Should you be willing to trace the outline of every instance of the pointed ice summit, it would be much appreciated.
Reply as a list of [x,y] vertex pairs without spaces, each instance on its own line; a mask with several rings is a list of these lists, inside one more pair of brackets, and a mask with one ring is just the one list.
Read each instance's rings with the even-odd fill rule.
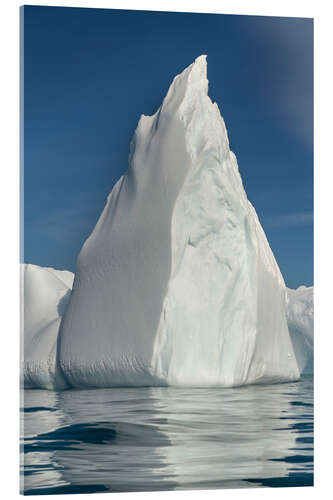
[[141,116],[132,141],[128,171],[115,185],[94,230],[85,243],[78,258],[74,287],[60,330],[58,360],[67,383],[76,387],[146,386],[152,385],[201,386],[235,386],[253,383],[271,383],[298,379],[299,373],[287,326],[284,308],[285,284],[254,209],[247,198],[238,169],[235,155],[230,151],[226,128],[216,103],[212,103],[207,94],[206,56],[200,56],[173,81],[161,106],[153,116]]

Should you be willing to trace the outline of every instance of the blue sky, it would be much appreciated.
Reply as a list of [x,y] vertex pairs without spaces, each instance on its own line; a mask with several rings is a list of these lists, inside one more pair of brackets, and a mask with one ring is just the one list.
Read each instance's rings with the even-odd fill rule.
[[248,197],[255,207],[288,287],[313,284],[313,23],[311,19],[154,12],[27,6],[22,12],[24,43],[24,252],[22,261],[75,271],[76,259],[82,245],[92,230],[115,182],[127,169],[129,143],[141,114],[153,114],[159,106],[173,78],[201,54],[207,54],[209,87],[209,96],[218,104],[227,126],[231,149],[235,152]]

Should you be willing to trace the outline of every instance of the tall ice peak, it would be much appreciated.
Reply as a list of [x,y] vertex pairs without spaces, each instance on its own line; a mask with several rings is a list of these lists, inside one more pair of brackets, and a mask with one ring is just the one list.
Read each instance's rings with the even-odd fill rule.
[[161,108],[159,110],[167,111],[172,114],[176,112],[186,98],[193,99],[194,97],[207,96],[208,92],[207,67],[206,55],[201,55],[190,65],[174,78],[163,101]]
[[[196,58],[194,62],[188,66],[179,74],[175,76],[161,105],[155,113],[151,116],[141,115],[140,119],[130,146],[129,164],[131,164],[134,149],[138,155],[142,142],[146,144],[146,137],[156,133],[159,126],[169,122],[169,120],[180,120],[186,126],[192,121],[194,117],[196,122],[201,124],[199,128],[201,132],[196,128],[199,135],[203,136],[203,129],[206,130],[206,143],[210,142],[209,136],[214,142],[219,143],[223,142],[223,148],[229,149],[227,133],[223,119],[220,114],[217,105],[212,103],[208,95],[207,63],[206,58],[208,57],[204,54]],[[212,138],[217,135],[220,137],[216,141]],[[197,134],[190,134],[193,140]]]
[[153,116],[141,118],[132,141],[129,169],[115,185],[96,226],[80,252],[72,294],[61,324],[58,356],[61,372],[72,387],[154,386],[159,385],[204,387],[220,386],[225,387],[298,380],[299,372],[286,321],[284,281],[254,209],[248,201],[234,155],[230,150],[225,125],[217,105],[209,98],[206,71],[206,56],[202,55],[174,79],[161,106]]
[[197,57],[194,62],[190,65],[179,75],[174,78],[181,77],[187,77],[188,82],[193,83],[197,81],[207,80],[207,55],[204,54]]

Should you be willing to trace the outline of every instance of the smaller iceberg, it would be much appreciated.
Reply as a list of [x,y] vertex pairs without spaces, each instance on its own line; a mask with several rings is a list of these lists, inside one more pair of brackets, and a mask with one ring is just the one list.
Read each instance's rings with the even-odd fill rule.
[[59,368],[57,357],[57,347],[59,327],[69,299],[74,278],[74,274],[68,271],[62,271],[30,264],[22,264],[21,269],[21,289],[24,295],[22,304],[24,309],[22,316],[23,320],[22,331],[24,337],[21,343],[21,380],[25,388],[63,389],[68,387]]
[[313,296],[314,290],[313,286],[311,287],[301,286],[295,290],[286,288],[286,313],[289,331],[300,372],[302,374],[313,374],[313,356],[314,316]]

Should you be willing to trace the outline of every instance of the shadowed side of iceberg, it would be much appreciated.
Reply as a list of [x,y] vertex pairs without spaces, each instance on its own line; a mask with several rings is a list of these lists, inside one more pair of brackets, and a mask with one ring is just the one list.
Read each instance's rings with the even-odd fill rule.
[[70,383],[75,387],[88,386],[104,387],[110,386],[162,385],[166,382],[155,375],[151,368],[154,342],[171,271],[171,221],[175,203],[187,172],[191,165],[191,158],[185,144],[185,126],[177,110],[186,96],[188,86],[191,82],[191,74],[196,71],[197,63],[195,63],[174,80],[160,109],[151,117],[141,116],[131,146],[129,171],[118,181],[108,198],[106,206],[93,232],[84,245],[78,258],[77,271],[71,298],[61,330],[60,345],[60,355],[61,367]]

